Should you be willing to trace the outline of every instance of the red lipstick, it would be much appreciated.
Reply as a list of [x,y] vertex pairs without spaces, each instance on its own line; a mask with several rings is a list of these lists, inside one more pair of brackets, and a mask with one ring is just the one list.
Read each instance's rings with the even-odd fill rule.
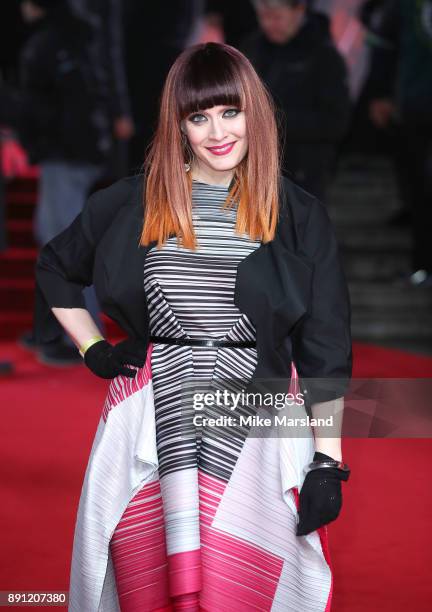
[[226,155],[230,153],[234,146],[236,142],[236,141],[222,145],[213,147],[205,147],[213,154],[221,156],[222,155]]

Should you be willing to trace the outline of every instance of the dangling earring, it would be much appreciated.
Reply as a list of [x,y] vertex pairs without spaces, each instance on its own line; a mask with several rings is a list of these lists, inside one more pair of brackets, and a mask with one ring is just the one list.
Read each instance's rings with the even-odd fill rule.
[[192,163],[194,157],[185,133],[182,130],[182,143],[184,150],[184,152],[188,154],[188,159],[189,160],[184,163],[185,171],[186,173],[190,172]]

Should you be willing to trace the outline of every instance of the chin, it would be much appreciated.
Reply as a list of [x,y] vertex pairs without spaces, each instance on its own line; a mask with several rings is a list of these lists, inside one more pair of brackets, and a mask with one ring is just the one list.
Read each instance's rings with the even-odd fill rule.
[[209,167],[216,171],[227,171],[235,169],[239,165],[243,158],[238,158],[237,156],[232,159],[210,160],[207,159],[206,162]]
[[217,164],[213,164],[210,166],[213,170],[218,171],[229,171],[235,169],[238,164],[237,162],[233,162],[231,163]]

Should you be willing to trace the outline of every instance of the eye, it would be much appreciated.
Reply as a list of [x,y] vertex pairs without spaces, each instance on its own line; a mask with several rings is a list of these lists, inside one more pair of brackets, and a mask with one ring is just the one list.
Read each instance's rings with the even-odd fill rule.
[[228,117],[229,118],[237,116],[239,114],[240,110],[236,108],[230,108],[232,109],[228,109],[224,112],[224,116]]
[[[201,113],[194,113],[188,117],[188,120],[192,123],[197,124],[205,122],[208,119]],[[229,108],[224,111],[223,116],[225,118],[233,118],[235,117],[241,112],[240,109],[234,108]]]
[[204,115],[199,113],[196,113],[192,115],[187,119],[193,123],[200,123],[203,121],[201,120],[206,120],[205,116]]

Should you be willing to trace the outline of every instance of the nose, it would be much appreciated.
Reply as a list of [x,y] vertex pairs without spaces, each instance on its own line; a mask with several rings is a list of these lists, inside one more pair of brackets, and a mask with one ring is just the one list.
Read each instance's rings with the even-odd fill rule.
[[219,141],[223,140],[225,136],[225,131],[221,121],[217,116],[216,118],[212,118],[210,122],[210,126],[209,137],[214,140]]

